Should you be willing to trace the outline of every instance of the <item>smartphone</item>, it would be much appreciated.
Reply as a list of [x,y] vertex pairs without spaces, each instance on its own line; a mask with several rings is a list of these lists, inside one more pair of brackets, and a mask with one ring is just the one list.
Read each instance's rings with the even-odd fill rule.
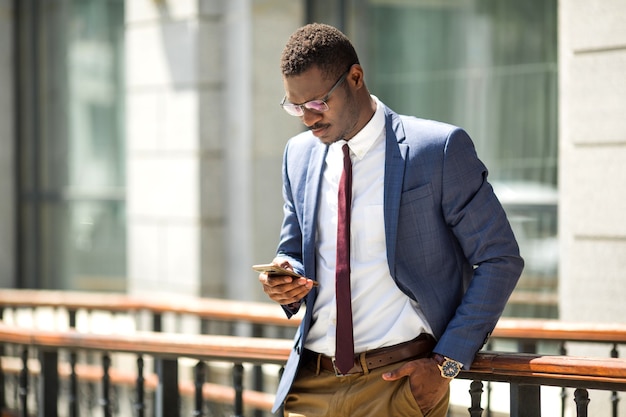
[[[280,276],[288,276],[297,278],[301,278],[303,276],[292,271],[273,264],[258,264],[252,266],[252,269],[258,272],[266,273],[269,277],[277,275]],[[314,286],[319,286],[318,282],[312,281]]]

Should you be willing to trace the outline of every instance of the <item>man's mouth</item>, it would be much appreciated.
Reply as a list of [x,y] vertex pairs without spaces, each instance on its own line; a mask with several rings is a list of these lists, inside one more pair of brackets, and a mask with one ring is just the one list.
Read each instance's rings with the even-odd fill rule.
[[309,128],[314,135],[319,137],[328,127],[328,125],[314,125],[310,127]]

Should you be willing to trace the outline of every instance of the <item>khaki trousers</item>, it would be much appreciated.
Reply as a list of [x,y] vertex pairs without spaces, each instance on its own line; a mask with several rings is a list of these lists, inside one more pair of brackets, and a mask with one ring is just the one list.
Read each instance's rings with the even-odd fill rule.
[[315,363],[304,364],[300,370],[285,402],[285,417],[446,417],[449,401],[449,391],[434,409],[424,416],[411,392],[408,377],[395,381],[386,381],[382,379],[382,374],[397,368],[407,362],[400,362],[360,374],[337,377],[334,373],[317,369]]

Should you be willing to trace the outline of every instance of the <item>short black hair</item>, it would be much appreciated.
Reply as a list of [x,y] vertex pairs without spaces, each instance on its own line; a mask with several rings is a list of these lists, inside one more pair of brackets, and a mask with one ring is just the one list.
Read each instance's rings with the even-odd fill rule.
[[281,67],[282,75],[287,77],[301,74],[314,66],[318,66],[326,78],[334,78],[339,76],[353,65],[359,63],[357,54],[350,40],[340,31],[336,28],[327,24],[313,23],[301,27],[292,34],[283,50],[281,58]]

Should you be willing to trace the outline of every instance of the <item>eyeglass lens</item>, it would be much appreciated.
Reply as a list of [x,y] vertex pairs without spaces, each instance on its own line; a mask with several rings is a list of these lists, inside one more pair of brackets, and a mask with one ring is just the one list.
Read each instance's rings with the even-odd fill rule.
[[324,101],[320,100],[313,100],[300,105],[296,104],[287,103],[283,104],[283,108],[290,114],[297,116],[303,115],[305,109],[315,112],[324,112],[328,110],[328,105]]
[[285,110],[288,114],[295,116],[301,116],[304,114],[304,110],[306,109],[314,112],[321,113],[329,110],[328,104],[326,102],[335,89],[345,80],[349,72],[349,68],[337,81],[323,99],[319,100],[314,100],[301,104],[296,104],[285,102],[286,96],[283,98],[283,102],[281,102],[281,105]]

